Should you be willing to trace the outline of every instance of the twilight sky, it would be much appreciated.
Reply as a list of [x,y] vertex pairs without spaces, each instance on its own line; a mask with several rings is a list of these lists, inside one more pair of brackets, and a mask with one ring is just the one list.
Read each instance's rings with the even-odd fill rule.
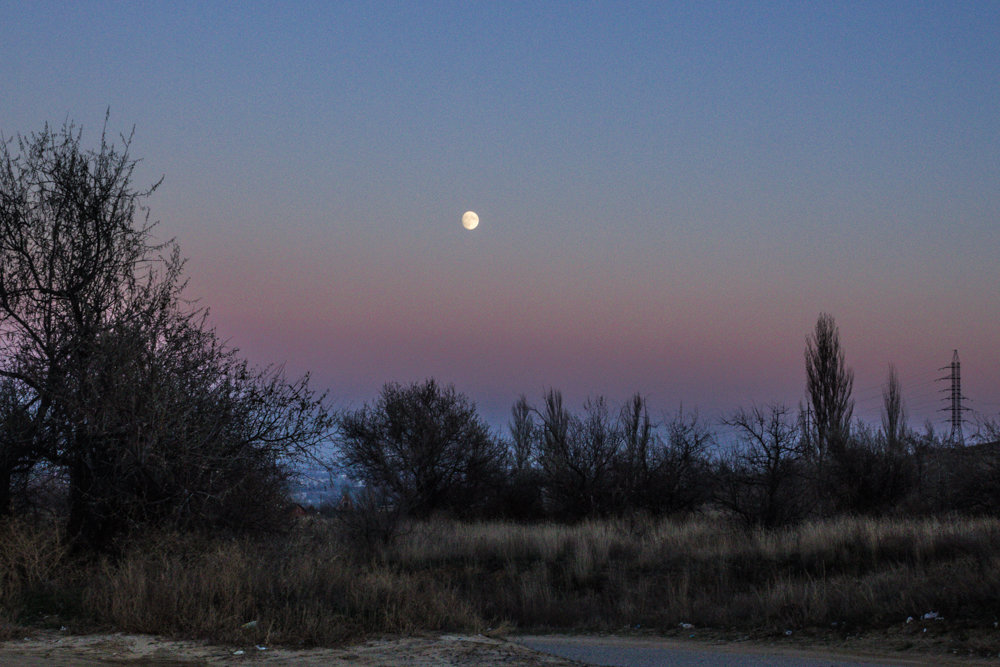
[[[432,376],[467,394],[497,427],[520,392],[537,401],[548,387],[560,388],[576,410],[587,395],[604,394],[613,404],[640,390],[658,416],[684,406],[712,419],[753,402],[797,404],[804,394],[803,345],[821,310],[835,316],[855,381],[856,414],[876,421],[888,363],[898,368],[913,427],[930,418],[943,427],[941,370],[959,348],[968,406],[990,416],[1000,411],[1000,2],[445,2],[342,3],[0,2],[0,130],[5,138],[74,119],[94,146],[109,107],[113,134],[134,128],[139,184],[165,179],[149,203],[162,237],[176,237],[188,258],[189,294],[208,306],[218,331],[255,363],[283,362],[294,375],[308,370],[339,407],[361,407],[387,380],[410,382]],[[459,217],[468,208],[480,213],[478,230],[462,230]]]

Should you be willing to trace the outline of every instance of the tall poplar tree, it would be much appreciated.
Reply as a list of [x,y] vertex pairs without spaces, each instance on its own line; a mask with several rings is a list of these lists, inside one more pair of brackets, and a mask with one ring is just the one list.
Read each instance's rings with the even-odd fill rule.
[[839,331],[833,317],[826,313],[820,313],[813,333],[807,339],[805,354],[807,389],[811,410],[811,425],[815,446],[815,452],[821,471],[828,457],[838,455],[846,446],[850,433],[850,424],[853,412],[854,403],[851,397],[854,377],[852,370],[846,366],[844,352],[840,344]]

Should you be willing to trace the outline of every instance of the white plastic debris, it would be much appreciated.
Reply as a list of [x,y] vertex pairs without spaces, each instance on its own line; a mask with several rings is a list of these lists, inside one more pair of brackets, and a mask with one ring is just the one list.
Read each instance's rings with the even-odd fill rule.
[[924,614],[923,613],[922,619],[925,620],[930,620],[938,618],[938,613],[933,611],[930,611]]
[[913,616],[908,616],[906,620],[906,623],[909,624],[913,622],[915,620]]
[[256,627],[258,623],[258,621],[256,620],[252,620],[242,625],[241,627],[245,629],[251,629]]
[[254,647],[259,651],[265,651],[267,650],[267,646],[257,645]]
[[680,622],[680,627],[684,629],[690,629],[694,628],[693,624],[684,622],[682,622],[681,624]]
[[787,636],[791,636],[793,633],[793,631],[789,629],[790,630],[786,630],[784,634]]
[[233,655],[238,655],[236,656],[243,655],[244,655],[245,651],[241,649],[237,649],[239,650],[233,651]]

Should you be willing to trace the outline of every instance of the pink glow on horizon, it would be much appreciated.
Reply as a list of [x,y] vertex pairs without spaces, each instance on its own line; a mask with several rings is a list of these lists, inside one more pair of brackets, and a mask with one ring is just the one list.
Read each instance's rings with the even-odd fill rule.
[[[548,387],[560,388],[577,405],[588,395],[603,394],[616,403],[636,391],[646,394],[658,411],[672,411],[681,405],[715,415],[726,413],[741,405],[779,401],[795,406],[804,388],[802,352],[818,311],[799,303],[790,288],[729,281],[731,292],[712,284],[684,284],[659,290],[656,285],[627,278],[608,281],[606,275],[572,274],[575,284],[554,283],[543,266],[468,275],[469,265],[418,265],[412,268],[374,262],[336,263],[264,253],[236,266],[221,264],[194,279],[193,289],[202,288],[206,303],[214,304],[213,321],[253,358],[295,361],[295,371],[310,370],[318,382],[352,405],[373,397],[382,383],[435,377],[466,392],[497,419],[521,392],[536,401]],[[849,363],[856,371],[858,389],[876,395],[890,361],[904,376],[936,371],[950,353],[946,312],[918,310],[904,297],[897,308],[882,306],[875,297],[857,299],[831,310],[838,319]],[[964,338],[968,394],[989,392],[998,368],[975,350],[990,348],[990,332],[984,329],[976,339]],[[878,411],[869,399],[857,412],[867,418]],[[296,266],[298,271],[277,271],[280,266]],[[912,416],[922,421],[927,410]]]

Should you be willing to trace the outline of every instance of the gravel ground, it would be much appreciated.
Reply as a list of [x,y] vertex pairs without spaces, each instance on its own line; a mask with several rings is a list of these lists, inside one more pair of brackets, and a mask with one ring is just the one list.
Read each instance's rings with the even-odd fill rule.
[[323,648],[297,650],[285,648],[245,646],[223,646],[194,641],[166,639],[158,636],[116,633],[108,634],[72,635],[56,632],[39,632],[30,637],[0,642],[0,664],[9,667],[129,664],[142,665],[204,665],[248,663],[274,665],[378,665],[388,667],[415,667],[481,665],[521,665],[529,667],[569,667],[581,663],[540,653],[514,642],[482,636],[444,635],[433,637],[387,638],[335,649]]

